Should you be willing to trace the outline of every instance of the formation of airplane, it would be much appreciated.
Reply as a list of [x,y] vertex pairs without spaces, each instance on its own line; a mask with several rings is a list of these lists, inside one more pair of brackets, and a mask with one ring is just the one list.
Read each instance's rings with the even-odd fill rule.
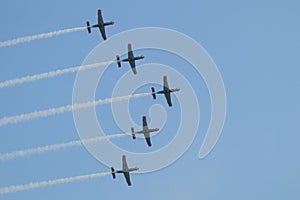
[[[143,55],[138,56],[134,56],[133,49],[132,51],[132,46],[129,42],[128,47],[128,58],[121,59],[119,55],[116,56],[116,61],[119,68],[122,68],[121,62],[128,62],[134,75],[138,74],[137,73],[136,64],[136,60],[144,59]],[[132,138],[136,140],[136,134],[143,134],[145,138],[147,144],[150,148],[152,145],[150,137],[150,133],[159,131],[159,128],[155,128],[149,129],[147,122],[146,116],[142,116],[142,124],[143,128],[139,131],[135,131],[132,126],[131,129]],[[87,30],[90,35],[93,28],[99,28],[103,40],[107,40],[106,32],[105,31],[105,27],[109,25],[113,25],[115,23],[112,21],[108,22],[104,22],[102,15],[101,9],[98,9],[98,23],[91,26],[89,21],[86,21]],[[129,168],[126,160],[126,156],[124,154],[122,157],[122,170],[115,170],[114,167],[111,167],[111,172],[113,179],[116,179],[116,174],[122,172],[129,187],[131,185],[130,174],[131,172],[139,170],[137,167]],[[155,100],[157,94],[164,94],[167,102],[170,107],[172,106],[171,93],[173,92],[177,92],[181,89],[178,88],[170,89],[167,80],[167,76],[163,76],[163,90],[156,92],[154,87],[151,88],[153,99]]]
[[118,67],[121,68],[121,62],[129,62],[130,65],[133,72],[133,74],[135,74],[136,76],[137,73],[135,61],[137,60],[144,59],[144,55],[138,56],[135,57],[132,49],[132,46],[129,42],[128,47],[128,58],[123,59],[121,60],[118,54],[117,57],[116,55]]
[[132,138],[135,139],[136,139],[136,134],[144,134],[145,139],[148,146],[151,147],[152,145],[150,137],[150,133],[152,132],[156,132],[159,131],[159,128],[157,128],[149,129],[147,123],[146,116],[144,116],[143,115],[142,120],[143,129],[139,131],[135,132],[133,127],[131,127]]
[[104,22],[102,15],[101,9],[98,9],[98,23],[94,25],[90,26],[90,22],[88,21],[86,22],[88,33],[91,34],[91,28],[99,28],[100,32],[102,36],[103,40],[107,40],[107,38],[105,30],[105,26],[112,25],[115,23],[112,21],[108,22]]
[[166,99],[169,106],[170,107],[172,106],[171,95],[169,95],[173,92],[177,92],[181,89],[178,88],[170,89],[168,84],[167,77],[168,76],[163,76],[163,90],[156,92],[155,93],[155,88],[153,87],[151,88],[152,92],[153,99],[156,100],[156,94],[164,94]]
[[130,172],[137,171],[140,169],[138,167],[130,168],[129,168],[127,163],[126,161],[126,157],[124,154],[122,157],[122,170],[119,170],[115,171],[114,167],[111,167],[111,171],[113,179],[116,179],[116,173],[123,173],[123,174],[128,185],[129,186],[133,185],[131,183],[130,176]]

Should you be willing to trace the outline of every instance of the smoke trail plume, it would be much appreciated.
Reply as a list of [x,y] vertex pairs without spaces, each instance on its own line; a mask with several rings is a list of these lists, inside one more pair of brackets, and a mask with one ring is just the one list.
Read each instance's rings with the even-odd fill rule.
[[131,133],[121,133],[123,134],[118,134],[110,135],[99,137],[92,138],[80,140],[57,144],[49,145],[41,147],[39,147],[31,149],[21,150],[3,154],[0,154],[0,161],[2,161],[17,158],[15,157],[20,157],[29,156],[35,154],[39,154],[51,151],[55,151],[66,148],[71,147],[80,146],[84,144],[90,144],[99,142],[103,140],[109,139],[118,138],[131,135]]
[[49,186],[60,184],[68,183],[76,181],[90,179],[106,176],[112,173],[110,172],[105,172],[103,173],[98,173],[86,175],[70,177],[68,178],[64,178],[46,181],[32,183],[21,185],[17,185],[0,188],[0,193],[1,195],[5,194],[12,193],[20,191],[36,189],[39,188]]
[[59,36],[59,35],[68,33],[80,31],[86,29],[86,27],[75,27],[77,28],[72,28],[68,29],[60,30],[47,33],[38,34],[29,36],[22,37],[14,39],[1,42],[0,43],[0,47],[4,47],[16,45],[22,43],[31,42],[31,41],[40,39],[53,37],[55,36]]
[[106,66],[111,64],[115,61],[109,61],[107,62],[103,62],[86,65],[73,67],[60,70],[51,71],[51,72],[44,73],[33,75],[23,77],[15,79],[9,80],[2,82],[0,82],[0,89],[3,88],[11,86],[14,86],[18,84],[22,84],[24,83],[36,81],[42,79],[50,78],[53,77],[58,76],[69,73],[73,73],[79,71],[87,70],[95,68],[102,66]]
[[134,98],[136,98],[148,96],[152,94],[153,93],[142,93],[138,94],[135,94],[124,96],[119,97],[109,98],[102,100],[92,101],[84,103],[79,103],[71,105],[64,106],[56,108],[52,108],[47,110],[31,112],[32,113],[22,114],[10,117],[4,117],[0,119],[0,126],[6,125],[9,124],[15,124],[20,122],[29,120],[37,118],[46,117],[64,113],[66,112],[75,111],[75,110],[87,108],[100,105],[107,104],[120,101],[127,100]]

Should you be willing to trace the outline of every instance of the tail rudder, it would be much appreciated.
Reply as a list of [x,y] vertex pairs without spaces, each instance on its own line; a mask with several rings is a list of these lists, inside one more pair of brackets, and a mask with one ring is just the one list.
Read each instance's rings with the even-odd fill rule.
[[116,176],[114,167],[111,167],[111,170],[113,179],[116,179]]
[[132,137],[135,141],[136,137],[134,130],[134,127],[131,127],[131,128]]
[[152,92],[152,96],[154,100],[156,100],[156,96],[155,89],[154,87],[151,87]]
[[87,28],[88,34],[91,34],[91,29],[90,22],[88,21],[86,21]]
[[119,68],[121,68],[121,61],[119,55],[116,56],[117,60],[117,63]]

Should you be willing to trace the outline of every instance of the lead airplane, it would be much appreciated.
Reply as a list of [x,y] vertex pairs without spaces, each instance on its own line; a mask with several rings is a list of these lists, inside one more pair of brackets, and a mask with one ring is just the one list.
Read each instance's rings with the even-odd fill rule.
[[129,186],[133,185],[131,183],[130,176],[130,172],[137,171],[140,169],[138,167],[130,168],[129,168],[126,161],[126,157],[124,154],[122,157],[122,170],[119,170],[115,171],[114,167],[111,167],[112,175],[113,179],[116,179],[116,173],[123,173],[125,178],[128,185]]
[[169,87],[167,79],[167,76],[163,76],[163,90],[156,92],[155,93],[155,88],[153,87],[151,88],[152,92],[153,99],[156,100],[156,94],[164,94],[166,99],[169,106],[170,108],[172,105],[171,97],[170,93],[174,92],[178,92],[180,90],[179,88],[171,89]]
[[107,37],[105,31],[105,26],[112,25],[115,23],[112,21],[108,22],[104,22],[103,19],[101,9],[98,9],[98,24],[97,24],[90,26],[90,22],[88,21],[86,22],[88,33],[91,34],[91,28],[99,28],[101,34],[103,39],[106,40],[107,40]]
[[150,133],[152,132],[156,132],[159,131],[159,128],[157,128],[149,129],[147,123],[146,116],[143,116],[142,118],[143,130],[135,132],[133,127],[131,127],[132,138],[135,139],[136,139],[136,134],[144,134],[145,139],[148,146],[151,147],[152,145],[150,137]]
[[129,62],[129,63],[134,74],[136,75],[137,73],[135,61],[137,60],[144,59],[144,56],[143,55],[135,57],[132,49],[132,46],[129,42],[128,47],[128,58],[123,59],[121,60],[118,54],[117,57],[116,55],[118,67],[121,68],[121,62]]

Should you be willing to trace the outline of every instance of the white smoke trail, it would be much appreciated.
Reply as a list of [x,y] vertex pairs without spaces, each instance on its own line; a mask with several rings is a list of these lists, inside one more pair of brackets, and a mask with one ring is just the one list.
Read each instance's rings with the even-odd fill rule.
[[106,176],[112,173],[110,172],[106,172],[102,173],[97,173],[86,175],[77,176],[66,178],[57,179],[39,182],[32,183],[21,185],[17,185],[0,188],[0,195],[21,191],[33,189],[60,184],[68,183],[76,181],[90,179]]
[[125,96],[110,98],[109,98],[102,100],[92,101],[84,103],[79,103],[71,105],[64,106],[56,108],[52,108],[47,110],[31,112],[32,113],[22,114],[10,117],[4,117],[0,119],[0,126],[6,125],[9,124],[13,124],[37,118],[46,117],[63,113],[91,107],[110,103],[115,102],[126,100],[128,100],[132,98],[137,98],[151,95],[153,93],[142,93],[138,94],[134,94]]
[[99,137],[92,138],[80,140],[57,144],[49,145],[41,147],[33,148],[34,149],[21,150],[3,154],[0,154],[0,161],[2,161],[16,158],[17,157],[22,157],[31,155],[35,154],[39,154],[51,151],[55,151],[66,148],[71,147],[80,146],[84,144],[90,144],[99,142],[103,140],[109,139],[118,138],[131,135],[131,133],[121,133],[123,134],[118,134],[110,135]]
[[0,47],[4,47],[16,45],[22,43],[29,42],[35,40],[46,38],[49,38],[55,36],[59,36],[59,35],[68,33],[80,31],[86,29],[86,27],[75,27],[77,28],[72,28],[61,30],[51,32],[47,33],[38,34],[29,36],[22,37],[14,39],[1,42],[0,43]]
[[44,73],[33,75],[31,75],[15,79],[9,80],[2,82],[0,82],[0,89],[3,88],[11,86],[14,86],[18,84],[23,84],[23,83],[36,81],[42,79],[58,76],[68,73],[73,73],[79,71],[87,70],[95,68],[102,66],[106,66],[111,64],[115,61],[109,61],[107,62],[103,62],[86,65],[73,67],[60,70],[51,71],[51,72]]

